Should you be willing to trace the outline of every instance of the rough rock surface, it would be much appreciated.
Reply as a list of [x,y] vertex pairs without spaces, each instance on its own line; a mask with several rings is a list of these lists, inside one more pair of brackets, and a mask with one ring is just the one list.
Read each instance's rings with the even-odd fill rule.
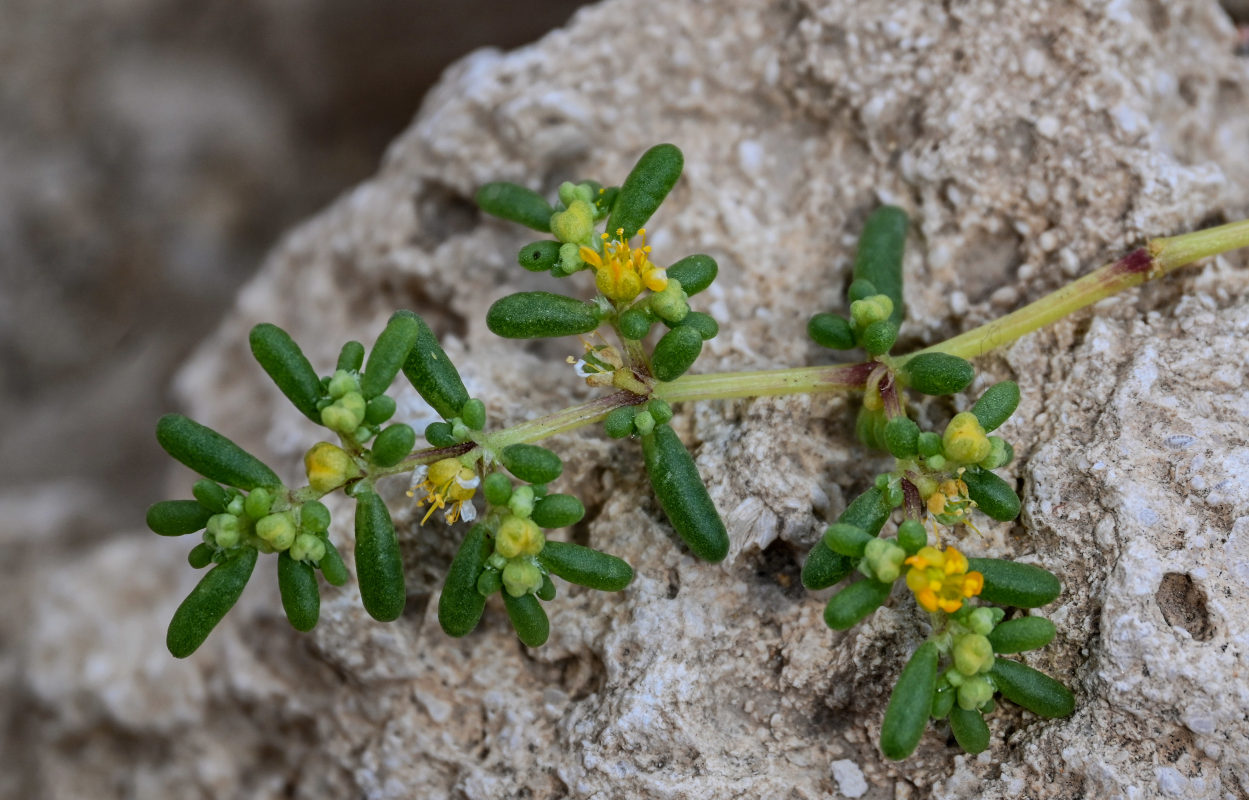
[[[131,536],[85,552],[73,569],[25,577],[44,591],[20,650],[21,712],[45,796],[474,798],[1241,797],[1249,790],[1249,685],[1242,679],[1249,640],[1249,401],[1249,278],[1241,255],[1128,294],[985,359],[974,391],[995,379],[1018,379],[1025,404],[1008,427],[1026,504],[1022,521],[965,537],[966,551],[1034,559],[1058,572],[1067,588],[1048,614],[1060,628],[1054,645],[1027,660],[1072,684],[1080,704],[1073,718],[1047,722],[1006,705],[992,717],[992,750],[971,759],[931,729],[912,760],[886,763],[874,745],[885,698],[921,627],[905,597],[844,635],[824,628],[820,601],[797,585],[798,563],[825,523],[871,480],[875,466],[853,442],[849,401],[809,397],[704,404],[680,410],[678,421],[728,525],[734,547],[724,565],[698,564],[675,543],[648,491],[636,450],[593,434],[561,436],[566,490],[581,494],[592,513],[572,534],[630,560],[639,578],[620,596],[560,587],[549,645],[527,652],[492,602],[481,630],[462,641],[443,637],[434,618],[438,583],[456,544],[447,530],[401,514],[410,590],[407,614],[389,626],[368,621],[351,589],[328,592],[319,629],[302,637],[285,626],[272,581],[260,580],[195,658],[176,663],[162,651],[163,624],[193,580],[180,543]],[[502,293],[552,284],[513,265],[525,233],[479,216],[467,200],[481,181],[512,178],[549,192],[564,178],[621,176],[646,145],[673,140],[686,151],[686,175],[652,225],[657,260],[703,250],[720,260],[721,278],[701,303],[723,327],[697,368],[743,370],[824,360],[802,331],[809,312],[836,306],[857,227],[881,199],[907,206],[916,222],[907,259],[908,343],[932,342],[1028,301],[1143,239],[1249,214],[1249,73],[1228,18],[1214,2],[1036,3],[1001,14],[998,3],[625,1],[590,8],[535,46],[509,54],[482,51],[451,68],[376,177],[288,236],[178,384],[191,413],[296,474],[299,454],[317,435],[248,362],[245,331],[261,319],[285,325],[321,366],[347,337],[369,340],[396,306],[424,314],[497,424],[512,423],[587,396],[562,360],[576,343],[501,344],[483,326],[484,309]],[[346,504],[334,507],[339,542],[351,541]]]

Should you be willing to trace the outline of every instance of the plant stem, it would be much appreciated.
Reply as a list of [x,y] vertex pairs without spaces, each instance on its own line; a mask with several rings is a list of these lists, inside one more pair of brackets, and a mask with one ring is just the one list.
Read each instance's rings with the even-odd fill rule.
[[1162,276],[1203,258],[1249,245],[1249,219],[1198,232],[1151,240],[1143,247],[1010,314],[933,346],[892,360],[893,366],[899,367],[918,353],[937,352],[972,358],[1012,342],[1061,318],[1123,290]]
[[653,395],[671,403],[698,400],[741,398],[806,393],[836,392],[863,388],[865,380],[875,365],[870,363],[825,366],[746,372],[724,373],[683,376],[672,382],[657,384]]
[[[1012,342],[1048,324],[1121,291],[1159,277],[1197,260],[1249,245],[1249,219],[1201,231],[1148,241],[1147,245],[1006,316],[912,354],[886,360],[894,370],[919,353],[940,352],[971,358]],[[862,390],[876,363],[868,363],[682,376],[674,381],[655,385],[650,395],[671,403],[707,400]],[[510,444],[536,441],[603,420],[614,408],[646,402],[647,395],[623,388],[611,394],[482,437],[479,444],[497,452]],[[473,453],[479,446],[469,442],[455,447],[417,451],[395,467],[372,470],[371,477],[404,473],[443,458]],[[638,353],[628,349],[629,361],[638,361]],[[637,388],[647,388],[640,380]]]

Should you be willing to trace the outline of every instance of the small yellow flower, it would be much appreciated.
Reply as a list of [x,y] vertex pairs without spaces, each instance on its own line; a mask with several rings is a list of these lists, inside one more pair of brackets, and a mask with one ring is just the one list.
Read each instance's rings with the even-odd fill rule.
[[962,607],[964,599],[979,595],[983,588],[983,576],[978,572],[968,570],[968,561],[956,548],[950,547],[943,551],[931,546],[927,546],[903,562],[911,567],[906,576],[906,583],[915,595],[918,602],[926,610],[932,612],[939,609],[950,614]]
[[444,509],[447,523],[453,523],[460,519],[470,522],[475,519],[476,511],[471,501],[482,479],[470,468],[465,466],[455,457],[440,460],[429,466],[418,467],[414,472],[411,489],[407,493],[409,497],[415,497],[417,489],[425,492],[425,497],[417,501],[418,505],[430,504],[430,508],[422,520],[423,525],[437,509]]
[[662,291],[667,285],[668,281],[665,270],[652,263],[649,258],[651,247],[645,244],[645,229],[639,229],[638,233],[642,238],[642,245],[634,250],[624,239],[624,228],[618,228],[616,234],[618,238],[610,241],[607,233],[602,234],[604,253],[600,254],[590,247],[582,246],[579,251],[581,258],[595,270],[597,287],[603,295],[614,302],[628,302],[637,297],[644,287],[654,292]]

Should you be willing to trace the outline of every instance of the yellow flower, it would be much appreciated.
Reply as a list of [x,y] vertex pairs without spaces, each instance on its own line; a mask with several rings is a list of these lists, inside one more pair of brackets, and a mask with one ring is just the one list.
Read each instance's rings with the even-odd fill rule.
[[595,270],[597,287],[603,295],[614,302],[628,302],[637,297],[644,287],[655,292],[662,291],[668,284],[666,272],[651,262],[649,256],[651,249],[645,242],[645,229],[639,229],[638,233],[642,238],[642,245],[635,249],[623,240],[624,230],[618,227],[616,234],[618,238],[610,241],[607,233],[600,235],[604,242],[602,255],[590,247],[582,246],[579,251],[581,258]]
[[427,467],[422,465],[415,470],[412,481],[412,487],[407,493],[409,497],[414,497],[418,489],[425,492],[425,497],[417,501],[418,505],[430,504],[430,508],[422,520],[423,525],[437,509],[444,509],[447,523],[453,523],[462,518],[466,523],[475,519],[476,511],[471,501],[481,480],[471,468],[465,466],[455,457],[440,460]]
[[950,614],[962,607],[964,599],[979,595],[983,588],[983,576],[977,572],[968,570],[968,561],[956,548],[950,547],[943,551],[931,546],[927,546],[903,562],[911,567],[906,576],[906,583],[915,595],[918,602],[925,610],[932,612],[939,609]]

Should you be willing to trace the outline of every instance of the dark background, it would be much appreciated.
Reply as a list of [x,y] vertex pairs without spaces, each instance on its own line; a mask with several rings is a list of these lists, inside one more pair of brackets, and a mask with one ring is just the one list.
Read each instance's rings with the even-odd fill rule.
[[0,0],[0,316],[0,511],[12,525],[42,528],[73,540],[141,526],[145,505],[163,497],[167,460],[154,444],[153,427],[158,415],[175,407],[168,386],[176,367],[208,332],[280,234],[374,172],[386,146],[412,119],[426,90],[451,61],[480,46],[519,47],[564,23],[580,3],[573,0],[513,3],[466,0],[403,3],[392,0],[99,0]]

